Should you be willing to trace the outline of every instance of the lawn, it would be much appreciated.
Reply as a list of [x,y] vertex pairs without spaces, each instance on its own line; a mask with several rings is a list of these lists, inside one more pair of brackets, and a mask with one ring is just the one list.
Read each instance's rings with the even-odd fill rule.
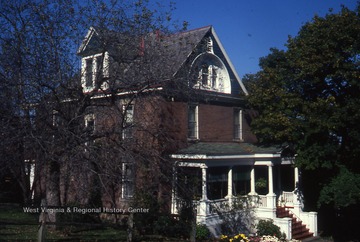
[[[38,222],[39,214],[35,213],[25,213],[20,205],[6,204],[0,204],[0,241],[37,241],[38,232],[39,226]],[[122,228],[112,226],[103,224],[85,224],[77,223],[75,224],[65,224],[61,225],[61,229],[54,230],[48,229],[46,232],[46,239],[52,241],[126,241],[126,231]]]

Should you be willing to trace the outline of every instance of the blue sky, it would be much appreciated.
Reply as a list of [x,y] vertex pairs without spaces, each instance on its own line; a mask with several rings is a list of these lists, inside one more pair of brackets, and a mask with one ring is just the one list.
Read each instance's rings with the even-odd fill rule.
[[276,47],[283,50],[289,35],[296,36],[301,26],[305,23],[311,20],[314,15],[324,16],[328,12],[329,8],[333,8],[335,12],[339,12],[341,3],[354,11],[357,0],[252,0],[175,0],[176,6],[174,13],[174,18],[180,21],[185,20],[189,22],[188,30],[209,25],[213,26],[234,66],[241,78],[245,74],[257,72],[259,70],[258,63],[259,58],[268,55],[270,47]]

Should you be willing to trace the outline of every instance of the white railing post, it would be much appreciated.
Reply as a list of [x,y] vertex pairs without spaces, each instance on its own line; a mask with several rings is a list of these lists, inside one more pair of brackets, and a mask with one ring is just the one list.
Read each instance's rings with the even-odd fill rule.
[[309,212],[309,228],[310,232],[312,232],[314,236],[318,236],[317,219],[317,212]]

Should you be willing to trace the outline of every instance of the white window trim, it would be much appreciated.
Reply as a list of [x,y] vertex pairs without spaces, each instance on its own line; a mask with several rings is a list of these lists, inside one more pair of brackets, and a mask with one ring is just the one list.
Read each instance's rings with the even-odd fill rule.
[[[105,54],[102,53],[89,56],[85,57],[82,58],[82,68],[81,66],[82,72],[81,82],[82,84],[83,92],[90,92],[94,90],[95,89],[95,85],[96,77],[98,73],[98,63],[96,60],[98,57],[103,58],[102,69],[102,73],[103,77],[109,77],[109,56],[108,52],[103,53]],[[91,86],[87,86],[87,64],[88,60],[92,60],[92,84]],[[101,87],[102,90],[108,89],[108,84],[104,83]]]
[[[133,197],[134,195],[134,185],[135,187],[134,180],[134,169],[133,164],[129,162],[123,162],[122,165],[122,184],[121,191],[122,189],[121,197],[124,199],[128,199]],[[128,177],[126,173],[126,167],[127,165],[132,166],[132,172],[131,177]],[[128,192],[129,187],[127,186],[132,186],[132,190],[131,194],[127,194]]]
[[[234,109],[234,115],[237,115],[238,115],[237,120],[238,118],[238,123],[235,123],[235,116],[234,117],[234,139],[238,141],[243,141],[243,111],[244,110],[238,108]],[[238,129],[237,127],[238,125]]]
[[[196,104],[191,104],[189,105],[188,106],[188,114],[187,118],[188,126],[188,139],[191,140],[198,140],[199,138],[199,122],[198,113],[199,106]],[[190,129],[189,125],[190,121],[189,118],[189,114],[190,110],[193,106],[195,109],[195,114],[194,112],[195,117],[194,136],[190,137],[189,133]]]
[[96,121],[95,116],[92,112],[91,114],[86,114],[84,117],[85,124],[85,128],[88,128],[89,126],[90,121],[93,121],[93,132],[95,132],[96,128]]
[[[131,134],[130,136],[127,136],[126,133],[127,132],[126,129],[132,129],[132,128],[134,121],[134,105],[132,104],[122,105],[123,117],[123,119],[122,136],[123,139],[127,139],[132,138],[132,133]],[[128,112],[130,107],[131,107],[132,113],[131,122],[129,122],[126,120],[128,116]],[[132,125],[127,125],[130,124]],[[134,131],[130,131],[132,132]]]

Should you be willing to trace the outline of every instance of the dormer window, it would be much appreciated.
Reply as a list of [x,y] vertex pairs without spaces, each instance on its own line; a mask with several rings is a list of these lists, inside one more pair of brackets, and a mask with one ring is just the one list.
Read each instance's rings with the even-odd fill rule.
[[93,60],[91,57],[90,59],[86,59],[85,76],[85,87],[88,89],[92,89],[94,87],[93,78]]
[[94,90],[96,86],[101,87],[99,88],[103,90],[108,88],[108,86],[106,82],[104,82],[104,77],[108,77],[108,65],[109,67],[108,54],[106,53],[104,54],[99,54],[91,56],[85,57],[83,58],[82,63],[82,85],[84,92],[89,92]]

